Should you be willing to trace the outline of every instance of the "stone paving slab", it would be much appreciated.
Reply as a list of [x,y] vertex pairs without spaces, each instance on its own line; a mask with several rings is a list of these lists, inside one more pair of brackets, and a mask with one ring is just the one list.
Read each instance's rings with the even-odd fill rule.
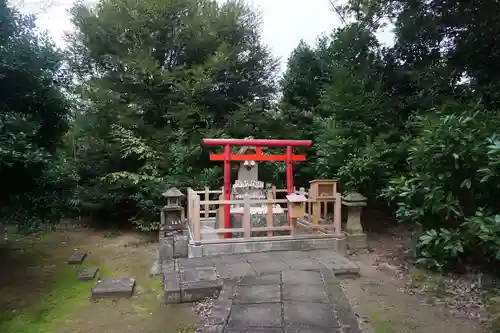
[[274,327],[279,328],[283,326],[283,321],[281,313],[281,303],[266,303],[256,304],[234,305],[233,303],[227,326],[230,328],[238,328],[236,329],[255,327]]
[[89,281],[94,280],[97,274],[99,269],[94,267],[92,268],[86,268],[82,270],[77,273],[77,279],[81,281]]
[[307,259],[315,256],[314,255],[313,252],[317,252],[315,251],[280,251],[279,253],[284,260],[303,259]]
[[279,273],[259,276],[250,276],[239,279],[225,280],[219,298],[215,300],[212,311],[205,323],[202,332],[209,333],[343,333],[362,333],[356,316],[343,292],[339,281],[330,269],[324,267],[319,270],[313,271],[294,271],[290,270]]
[[281,254],[280,256],[281,251],[277,251],[275,252],[268,252],[252,253],[244,254],[243,256],[246,261],[252,264],[252,263],[262,261],[268,261],[272,259],[278,259],[278,260],[282,259]]
[[243,286],[239,287],[236,293],[234,300],[235,303],[279,303],[281,300],[281,286],[278,284],[273,284],[269,285]]
[[323,280],[321,275],[319,271],[284,271],[282,275],[283,283],[287,284],[304,285],[308,284],[317,285],[323,285]]
[[285,270],[289,270],[290,266],[284,261],[280,258],[281,259],[273,259],[253,262],[250,264],[254,269],[258,275],[277,273],[278,273]]
[[260,328],[253,328],[233,329],[229,329],[225,330],[225,333],[283,333],[283,332],[282,328],[267,328],[264,327]]
[[281,251],[246,254],[242,257],[249,262],[258,274],[268,274],[279,270],[283,271],[288,269],[293,270],[317,270],[326,267],[334,271],[336,275],[349,276],[359,276],[359,267],[355,264],[340,254],[332,250],[324,249],[303,251]]
[[342,332],[340,327],[330,328],[317,327],[291,326],[285,326],[284,331],[284,333],[345,333],[343,332]]
[[285,284],[283,287],[283,301],[296,301],[305,302],[320,303],[324,303],[329,304],[330,300],[323,285],[317,284],[294,285],[290,284]]
[[73,265],[78,265],[82,264],[84,260],[88,254],[87,252],[80,251],[76,251],[74,252],[73,252],[68,261],[68,264]]
[[311,257],[318,258],[330,257],[345,258],[345,256],[335,251],[330,250],[326,249],[322,249],[318,250],[312,251],[309,252],[311,256]]
[[296,258],[298,259],[285,259],[285,260],[292,270],[318,270],[323,267],[323,264],[322,264],[315,259],[313,258],[306,258],[300,259]]
[[130,279],[109,279],[98,281],[96,285],[92,288],[91,293],[91,298],[94,300],[105,298],[111,298],[115,299],[123,297],[131,297],[133,293],[136,281],[132,278]]
[[217,272],[222,279],[230,279],[248,276],[255,275],[255,271],[251,265],[245,261],[241,261],[232,263],[227,263],[227,261],[224,261],[220,264],[215,265]]
[[326,304],[307,302],[293,302],[285,301],[283,305],[284,309],[284,325],[307,326],[332,327],[340,327],[339,323],[336,317],[332,307],[330,304]]
[[281,274],[279,273],[277,274],[273,274],[258,276],[250,276],[244,277],[239,281],[239,285],[242,286],[266,285],[273,284],[280,284],[281,282]]

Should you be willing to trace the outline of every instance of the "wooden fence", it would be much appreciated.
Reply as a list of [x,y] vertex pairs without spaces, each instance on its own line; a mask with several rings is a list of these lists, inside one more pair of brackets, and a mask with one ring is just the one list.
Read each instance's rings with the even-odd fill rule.
[[[289,202],[285,199],[276,199],[278,195],[286,194],[287,190],[273,187],[268,193],[267,198],[263,200],[251,199],[248,195],[238,200],[222,200],[222,190],[211,190],[207,188],[198,191],[188,188],[187,199],[188,211],[187,215],[190,229],[192,233],[193,241],[201,243],[216,243],[233,242],[246,241],[307,238],[330,237],[342,237],[341,224],[341,203],[340,192],[328,197],[312,197],[311,192],[301,189],[295,193],[306,195],[307,200],[305,204],[305,215],[303,219],[291,219],[290,225],[280,226],[274,226],[273,206],[279,204],[285,213],[288,214]],[[223,208],[226,204],[243,206],[242,228],[222,228],[214,224],[216,234],[221,235],[227,233],[239,233],[244,237],[221,239],[223,238],[207,240],[202,239],[201,231],[205,222],[214,219],[218,210],[221,221],[223,214]],[[251,225],[251,207],[257,205],[267,205],[266,227],[255,227]],[[329,219],[329,205],[333,206],[333,218]],[[264,237],[251,235],[258,232],[268,234]],[[309,234],[299,233],[303,230],[309,230],[317,233]]]

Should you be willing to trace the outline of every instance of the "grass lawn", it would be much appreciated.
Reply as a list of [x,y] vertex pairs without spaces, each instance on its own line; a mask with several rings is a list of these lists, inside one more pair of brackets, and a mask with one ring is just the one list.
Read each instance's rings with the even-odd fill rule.
[[[157,333],[193,332],[198,321],[192,312],[189,305],[162,306],[161,279],[149,277],[149,270],[154,260],[157,245],[137,234],[132,233],[126,234],[82,230],[78,231],[56,232],[17,238],[9,241],[8,245],[0,247],[0,332],[17,333],[81,333],[94,332],[121,333],[134,332]],[[89,299],[91,287],[96,283],[78,281],[76,277],[78,271],[84,267],[99,267],[100,277],[136,278],[137,282],[135,294],[132,298],[116,301],[104,301],[94,302]],[[71,253],[76,249],[90,252],[82,266],[69,266],[67,261]]]

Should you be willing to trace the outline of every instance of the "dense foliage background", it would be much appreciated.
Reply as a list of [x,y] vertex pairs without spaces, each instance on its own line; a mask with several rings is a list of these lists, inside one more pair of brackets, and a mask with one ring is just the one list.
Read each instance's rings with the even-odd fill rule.
[[[209,162],[207,149],[201,147],[201,137],[242,137],[312,139],[315,145],[308,150],[309,162],[297,168],[295,181],[302,186],[315,177],[340,177],[344,188],[365,194],[373,207],[388,206],[403,221],[421,232],[416,252],[422,263],[441,268],[474,261],[491,262],[500,260],[500,220],[498,199],[500,192],[500,139],[497,135],[500,118],[500,22],[491,14],[500,8],[496,1],[424,0],[347,1],[340,5],[332,4],[332,16],[339,15],[345,24],[327,36],[319,36],[315,46],[301,42],[289,58],[286,72],[278,79],[277,62],[260,39],[259,16],[240,1],[228,1],[221,5],[213,0],[101,0],[96,7],[76,6],[71,10],[75,31],[68,39],[71,46],[63,52],[56,49],[28,17],[24,17],[0,0],[0,177],[4,189],[0,195],[0,208],[5,221],[30,229],[69,214],[91,215],[133,222],[142,230],[155,229],[161,190],[168,186],[221,186],[221,168]],[[379,44],[375,33],[387,22],[394,24],[395,44],[389,47]],[[281,185],[284,176],[283,165],[266,165],[261,178]]]

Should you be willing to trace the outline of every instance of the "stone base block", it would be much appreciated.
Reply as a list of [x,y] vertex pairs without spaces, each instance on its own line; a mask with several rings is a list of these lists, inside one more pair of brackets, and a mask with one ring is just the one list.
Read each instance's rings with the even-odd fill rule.
[[190,244],[188,246],[188,258],[199,258],[203,257],[203,250],[202,245],[198,245]]
[[180,234],[176,234],[160,239],[159,248],[159,257],[160,263],[173,259],[173,258],[188,257],[188,245],[189,243],[188,236]]
[[187,258],[188,256],[188,251],[189,237],[187,236],[181,235],[177,235],[174,239],[174,257],[177,258]]
[[358,252],[366,251],[368,247],[366,234],[362,233],[352,234],[346,233],[346,239],[348,248],[353,251]]
[[204,299],[213,297],[217,297],[222,287],[222,279],[217,281],[200,281],[195,283],[191,283],[183,284],[181,288],[181,302],[183,303],[200,301]]
[[181,273],[181,302],[193,302],[202,300],[208,297],[218,296],[222,288],[223,283],[217,274],[215,268],[211,267],[207,267],[205,268],[198,268],[188,269],[182,272]]
[[165,303],[170,304],[176,304],[181,303],[181,298],[180,279],[177,271],[165,269],[163,273],[164,285],[164,297]]
[[174,248],[173,237],[167,237],[159,240],[159,260],[160,264],[174,258]]
[[196,265],[191,268],[189,265],[181,265],[188,268],[180,270],[179,264],[164,265],[163,269],[164,283],[164,293],[165,303],[170,304],[190,302],[200,301],[208,297],[215,297],[219,295],[223,284],[214,267],[196,267]]

